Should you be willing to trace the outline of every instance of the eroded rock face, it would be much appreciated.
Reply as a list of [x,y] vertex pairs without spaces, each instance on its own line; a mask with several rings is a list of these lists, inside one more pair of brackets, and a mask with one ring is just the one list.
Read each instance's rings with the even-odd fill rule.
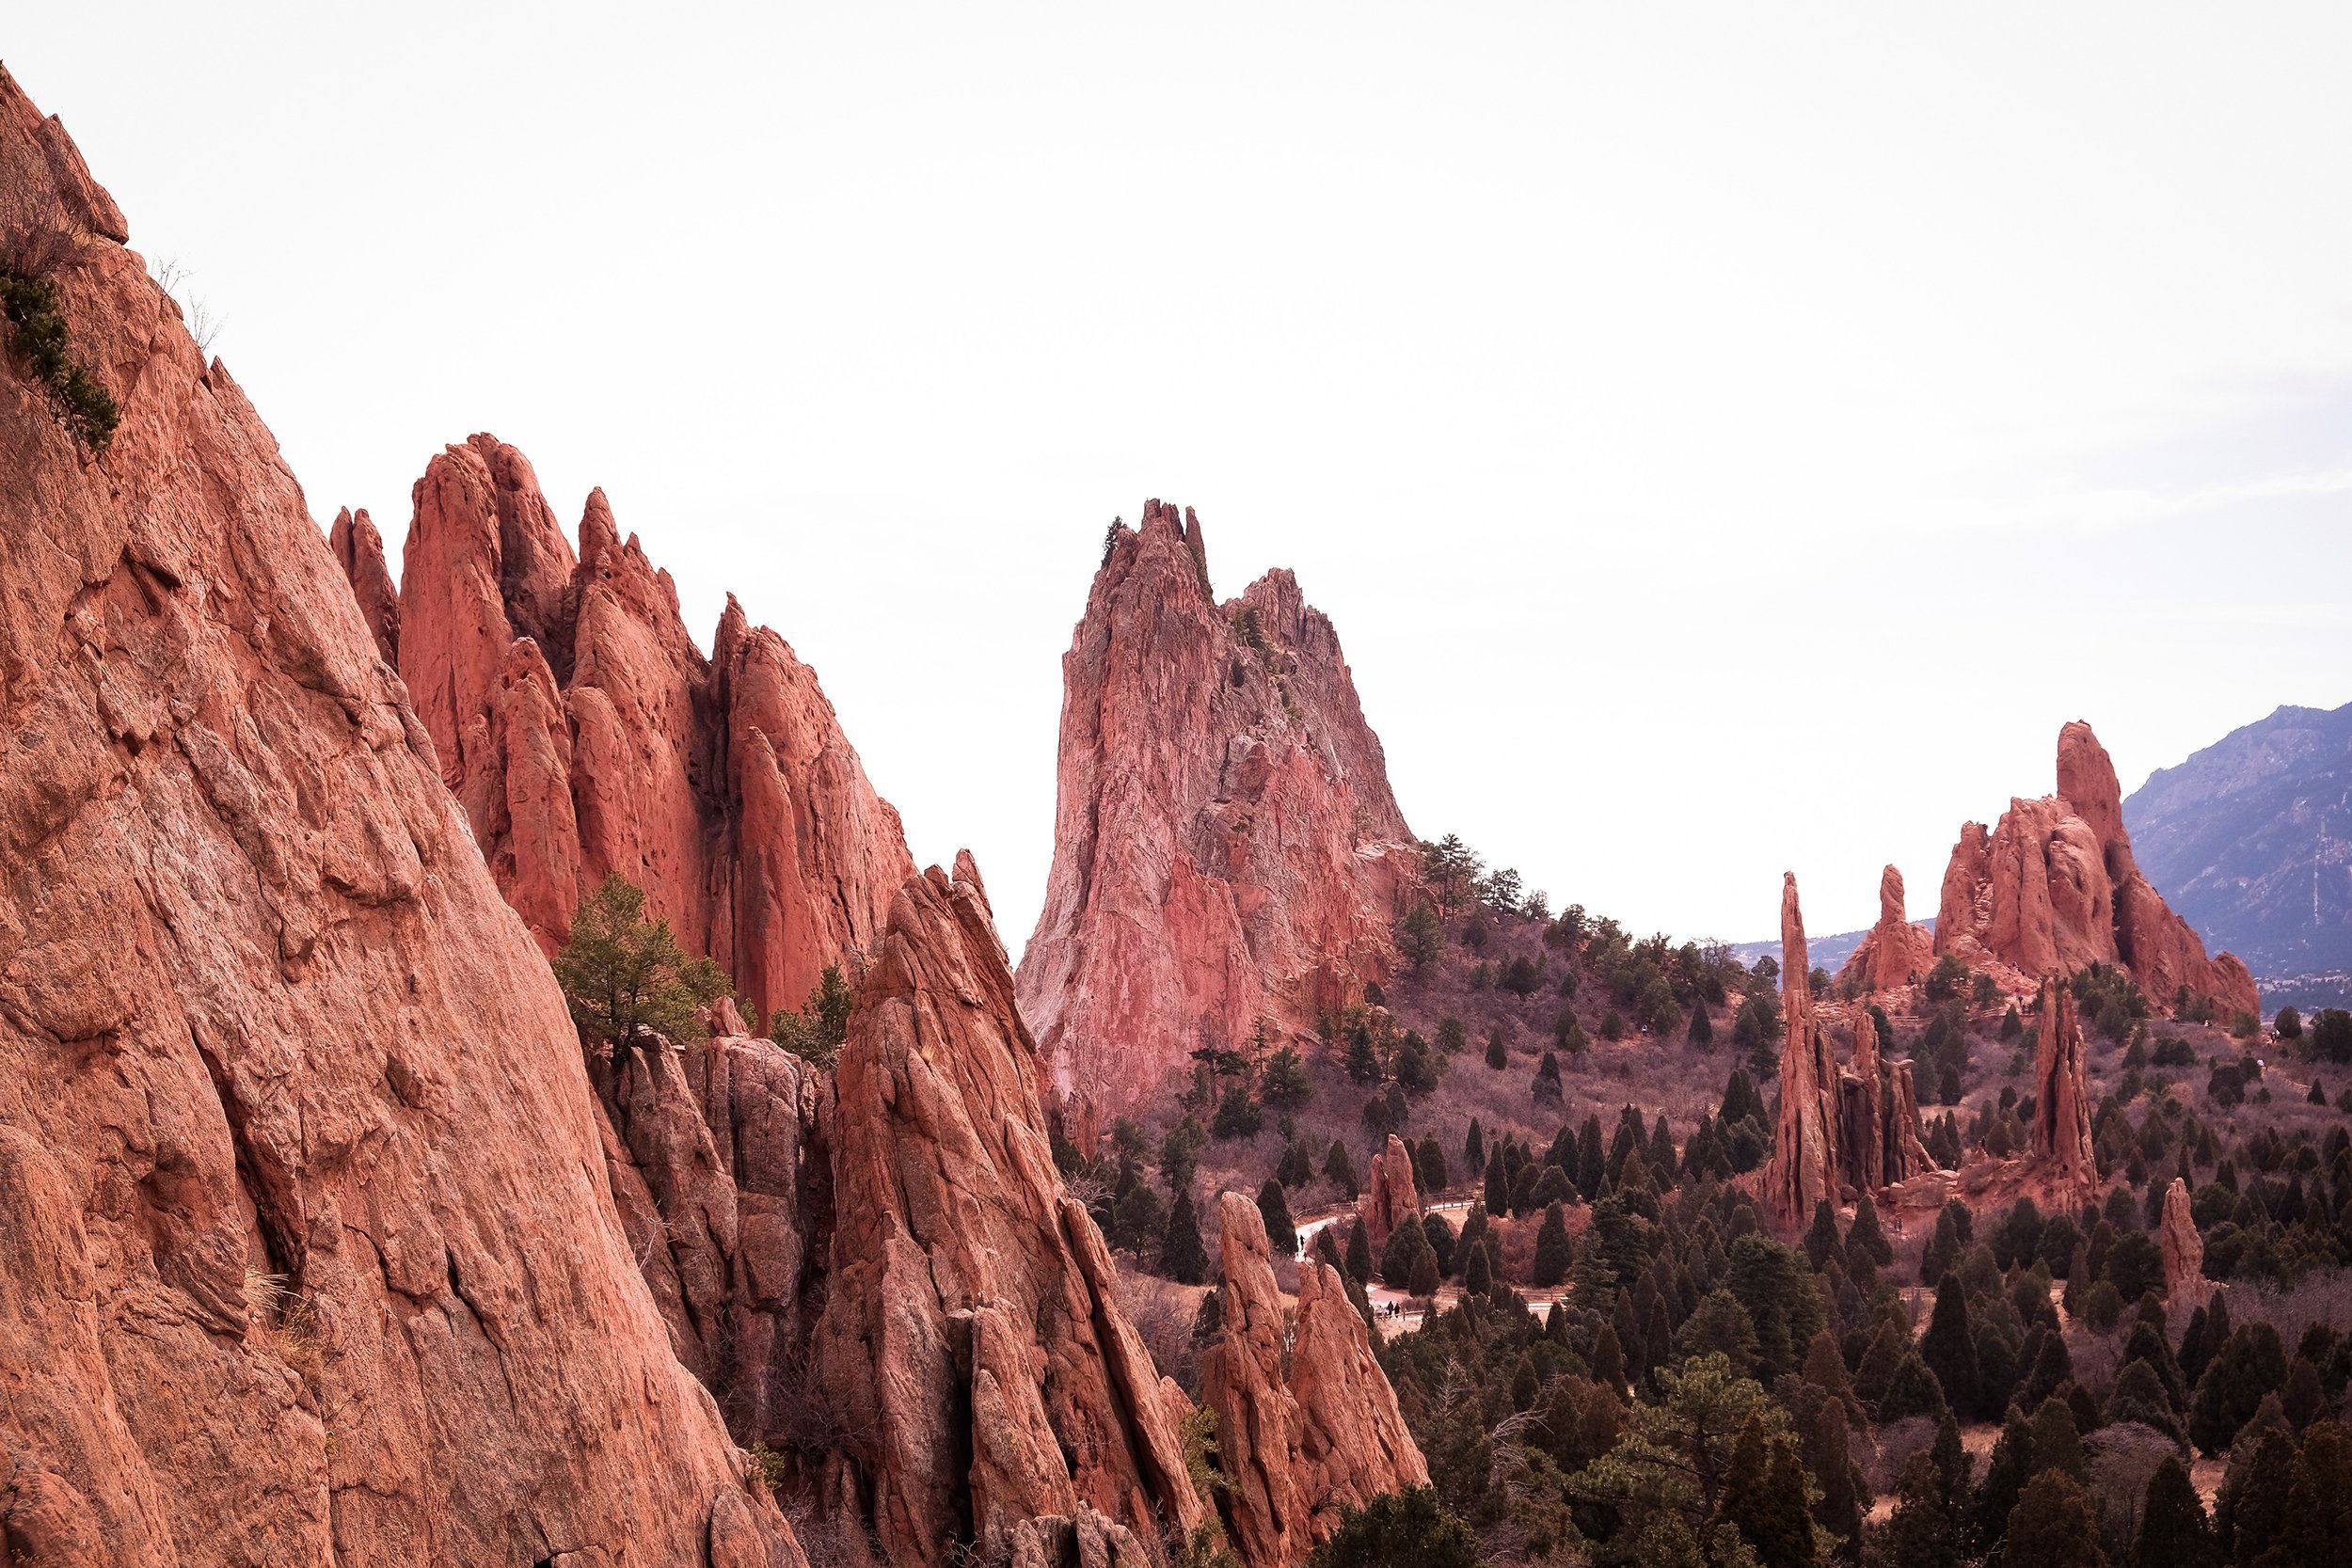
[[2052,1192],[2067,1201],[2081,1202],[2094,1194],[2099,1180],[2093,1148],[2086,1048],[2073,990],[2065,984],[2045,978],[2039,1001],[2032,1160]]
[[1249,1568],[1280,1568],[1300,1561],[1337,1526],[1343,1507],[1360,1507],[1375,1496],[1427,1483],[1427,1466],[1403,1422],[1391,1388],[1372,1352],[1368,1333],[1336,1272],[1311,1259],[1302,1265],[1293,1344],[1285,1361],[1285,1307],[1277,1285],[1263,1218],[1248,1196],[1221,1194],[1221,1330],[1203,1363],[1203,1401],[1217,1413],[1220,1465],[1230,1485],[1222,1505],[1230,1537]]
[[362,615],[386,663],[398,668],[399,610],[397,592],[388,569],[381,537],[365,509],[345,509],[340,512],[329,531],[329,545],[351,585]]
[[1289,572],[1272,572],[1221,608],[1211,595],[1199,521],[1152,500],[1137,531],[1116,531],[1064,663],[1055,857],[1043,907],[1020,967],[1021,995],[1061,1094],[1086,1090],[1107,1121],[1157,1094],[1204,1040],[1240,1047],[1265,1018],[1279,1026],[1309,1026],[1318,1010],[1359,999],[1366,980],[1386,980],[1395,961],[1392,927],[1419,877],[1419,858],[1387,782],[1382,750],[1363,717],[1331,623],[1304,603]]
[[1851,981],[1866,991],[1893,990],[1925,976],[1935,961],[1933,935],[1925,926],[1910,922],[1906,917],[1904,881],[1899,869],[1890,863],[1883,868],[1880,891],[1881,911],[1879,920],[1840,971],[1840,982]]
[[1370,1162],[1365,1191],[1359,1204],[1370,1245],[1377,1252],[1399,1225],[1421,1218],[1422,1206],[1417,1188],[1411,1150],[1396,1133],[1389,1134],[1382,1149]]
[[[898,815],[875,794],[813,673],[771,630],[753,626],[731,597],[707,659],[683,628],[674,581],[653,566],[634,535],[622,540],[601,490],[588,496],[575,556],[523,455],[484,434],[435,456],[416,487],[395,620],[400,671],[499,885],[548,951],[561,945],[580,895],[615,871],[640,886],[691,950],[714,958],[757,1007],[798,1006],[827,965],[862,951],[878,936],[890,895],[913,870]],[[374,590],[356,522],[346,565],[364,606]]]
[[[1935,1167],[1924,1146],[1910,1062],[1883,1060],[1876,1027],[1866,1006],[1852,1007],[1851,1058],[1842,1069],[1836,1059],[1827,1030],[1817,1016],[1810,986],[1809,958],[1793,873],[1784,880],[1782,993],[1785,1033],[1774,1149],[1764,1172],[1762,1191],[1770,1211],[1785,1227],[1807,1224],[1819,1200],[1839,1203],[1864,1192],[1877,1192]],[[1895,883],[1898,916],[1900,896],[1899,877]]]
[[616,1221],[580,1053],[548,967],[498,892],[441,785],[434,752],[266,429],[222,365],[206,365],[61,129],[0,74],[0,233],[25,238],[58,288],[76,356],[119,402],[123,420],[103,462],[79,450],[11,359],[0,375],[0,1355],[9,1388],[0,1406],[0,1504],[16,1560],[135,1565],[620,1561],[677,1565],[798,1563],[790,1533],[732,1445],[710,1399],[678,1362]]
[[2227,952],[2210,959],[2195,931],[2167,906],[2135,863],[2112,763],[2089,725],[2077,720],[2062,728],[2058,747],[2058,794],[2035,800],[2015,800],[1990,832],[1979,823],[1965,824],[1945,876],[1934,948],[1978,967],[2003,966],[2021,988],[2049,974],[2070,976],[2094,963],[2121,963],[2158,1006],[2172,1007],[2183,986],[2231,1012],[2258,1010],[2258,992],[2243,963]]
[[2194,1304],[2203,1301],[2211,1292],[2211,1283],[2202,1274],[2204,1250],[2201,1236],[2194,1221],[2191,1196],[2185,1181],[2176,1176],[2166,1191],[2158,1236],[2165,1272],[2168,1300],[2177,1304]]
[[909,880],[893,900],[879,955],[862,983],[835,1080],[834,1270],[817,1336],[817,1360],[829,1407],[839,1414],[842,1462],[890,1561],[912,1564],[949,1563],[967,1541],[993,1554],[1011,1551],[1022,1520],[1094,1513],[1149,1539],[1164,1520],[1187,1532],[1205,1516],[1184,1470],[1180,1433],[1184,1402],[1170,1396],[1113,1296],[1114,1263],[1089,1214],[1061,1187],[1040,1103],[1034,1043],[1015,1006],[1012,979],[970,857],[960,856],[954,879],[935,869]]

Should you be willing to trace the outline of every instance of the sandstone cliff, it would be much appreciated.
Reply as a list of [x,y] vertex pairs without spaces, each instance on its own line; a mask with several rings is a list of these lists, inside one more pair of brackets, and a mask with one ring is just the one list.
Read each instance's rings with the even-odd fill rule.
[[78,448],[12,356],[0,373],[0,1510],[14,1560],[47,1564],[791,1564],[800,1555],[703,1390],[677,1362],[617,1222],[580,1052],[546,963],[491,879],[441,785],[435,755],[266,429],[220,363],[206,364],[69,139],[0,73],[0,242],[57,286],[76,356],[120,404],[121,422],[102,460]]
[[1899,871],[1892,863],[1883,868],[1880,889],[1881,917],[1839,972],[1840,982],[1851,982],[1864,992],[1896,990],[1925,976],[1936,961],[1932,934],[1925,926],[1909,922],[1905,911],[1905,885]]
[[897,814],[876,795],[812,672],[773,631],[753,626],[731,598],[707,659],[685,630],[669,574],[655,569],[633,534],[623,541],[600,489],[588,497],[574,554],[522,453],[486,435],[436,455],[415,487],[398,602],[380,610],[381,547],[359,514],[339,551],[379,640],[396,650],[401,673],[498,883],[545,948],[560,945],[580,895],[613,871],[640,885],[691,950],[714,958],[758,1007],[798,1006],[827,965],[861,952],[878,937],[891,893],[914,871]]
[[2121,792],[2111,762],[2088,724],[2075,721],[2063,727],[2058,746],[2058,793],[2034,800],[2014,800],[1993,831],[1979,822],[1964,825],[1944,879],[1934,948],[1978,967],[2003,966],[2013,988],[2023,990],[2049,974],[2070,976],[2093,963],[2122,964],[2158,1006],[2170,1008],[2182,988],[2232,1012],[2258,1009],[2258,990],[2244,965],[2231,953],[2209,958],[2196,932],[2168,907],[2137,865],[2122,817]]
[[1138,531],[1115,530],[1064,664],[1055,854],[1044,903],[1020,968],[1020,993],[1061,1094],[1087,1092],[1106,1122],[1155,1095],[1203,1042],[1239,1047],[1265,1018],[1279,1027],[1311,1025],[1317,1011],[1359,998],[1364,981],[1385,979],[1394,963],[1393,925],[1419,873],[1418,854],[1387,783],[1382,749],[1364,719],[1330,621],[1305,604],[1289,572],[1271,572],[1224,607],[1212,599],[1199,521],[1152,500]]
[[1027,1519],[1089,1520],[1151,1541],[1163,1520],[1186,1532],[1206,1515],[1186,1474],[1179,1429],[1186,1402],[1160,1375],[1114,1298],[1112,1257],[1086,1209],[1062,1190],[1039,1100],[1036,1047],[1015,1006],[1012,978],[970,858],[961,855],[953,880],[934,868],[898,890],[876,962],[864,978],[838,1069],[834,1141],[835,1225],[829,1294],[817,1328],[816,1368],[839,1423],[846,1487],[855,1492],[892,1562],[929,1565],[959,1561],[960,1542],[1009,1553]]
[[1282,1568],[1299,1561],[1337,1526],[1343,1508],[1363,1506],[1372,1497],[1428,1483],[1428,1472],[1371,1349],[1369,1335],[1337,1272],[1311,1259],[1302,1264],[1295,1326],[1287,1323],[1262,1216],[1250,1199],[1231,1192],[1221,1196],[1221,1330],[1203,1363],[1203,1401],[1217,1413],[1221,1467],[1229,1481],[1223,1509],[1232,1539],[1249,1568]]

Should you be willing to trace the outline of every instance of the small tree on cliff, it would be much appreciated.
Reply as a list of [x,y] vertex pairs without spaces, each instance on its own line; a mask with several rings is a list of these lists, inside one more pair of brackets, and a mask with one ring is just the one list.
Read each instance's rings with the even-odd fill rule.
[[677,1041],[700,1038],[705,1033],[698,1009],[731,992],[729,977],[708,958],[689,958],[677,944],[666,917],[647,917],[644,892],[614,873],[582,902],[574,917],[569,940],[551,963],[583,1044],[610,1046],[616,1075],[626,1065],[630,1052],[655,1035]]
[[1441,957],[1445,947],[1445,934],[1438,911],[1428,899],[1419,899],[1400,921],[1397,933],[1399,951],[1416,970],[1424,968]]
[[777,1043],[800,1056],[830,1066],[846,1037],[849,1020],[853,1007],[854,994],[838,965],[828,965],[798,1013],[779,1007],[770,1024],[770,1035]]

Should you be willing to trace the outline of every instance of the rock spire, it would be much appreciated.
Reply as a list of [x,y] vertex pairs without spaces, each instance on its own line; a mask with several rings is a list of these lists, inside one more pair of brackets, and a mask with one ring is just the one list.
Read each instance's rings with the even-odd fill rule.
[[1880,918],[1840,971],[1840,979],[1866,992],[1895,990],[1925,976],[1935,961],[1932,933],[1923,925],[1912,923],[1906,917],[1904,881],[1899,869],[1890,863],[1883,868],[1880,887]]
[[2069,1201],[2079,1202],[2094,1195],[2099,1181],[2092,1143],[2086,1045],[2073,991],[2065,983],[2045,977],[2039,999],[2034,1114],[2031,1155],[2053,1193]]

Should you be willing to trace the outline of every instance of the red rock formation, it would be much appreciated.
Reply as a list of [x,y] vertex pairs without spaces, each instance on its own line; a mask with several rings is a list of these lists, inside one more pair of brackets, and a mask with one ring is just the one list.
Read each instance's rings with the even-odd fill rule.
[[1295,1340],[1285,1371],[1285,1317],[1262,1216],[1248,1196],[1221,1195],[1221,1331],[1203,1362],[1202,1400],[1217,1413],[1220,1465],[1231,1485],[1222,1504],[1230,1535],[1248,1568],[1282,1568],[1299,1561],[1336,1527],[1343,1507],[1359,1507],[1375,1496],[1428,1483],[1427,1468],[1398,1411],[1393,1392],[1372,1352],[1368,1334],[1337,1273],[1312,1259],[1302,1264]]
[[959,1542],[977,1542],[986,1554],[1010,1550],[1021,1520],[1097,1514],[1150,1539],[1162,1518],[1187,1531],[1206,1516],[1185,1473],[1179,1430],[1184,1403],[1169,1395],[1113,1295],[1113,1260],[1086,1208],[1065,1193],[1051,1157],[1029,1036],[1014,1005],[1012,978],[968,856],[960,856],[954,881],[936,869],[909,880],[894,900],[880,955],[863,981],[839,1064],[834,1132],[835,1226],[829,1295],[817,1332],[817,1361],[854,1482],[890,1561],[926,1566],[958,1560]]
[[793,1564],[800,1553],[703,1390],[678,1363],[615,1220],[579,1047],[549,970],[501,898],[441,786],[433,747],[391,675],[269,433],[221,364],[207,366],[68,139],[0,72],[0,234],[44,255],[81,362],[119,402],[122,421],[102,460],[79,449],[11,357],[0,375],[0,1504],[14,1561],[128,1565],[529,1563]]
[[1926,974],[1935,961],[1932,933],[1924,926],[1906,919],[1904,881],[1899,870],[1890,863],[1883,869],[1880,890],[1881,914],[1878,922],[1839,972],[1841,983],[1849,982],[1866,992],[1899,989]]
[[2094,1195],[2099,1181],[2092,1143],[2086,1049],[2074,993],[2065,984],[2044,979],[2038,1006],[2035,1100],[2031,1157],[2053,1193],[2068,1202],[2080,1202]]
[[1156,1094],[1204,1039],[1239,1046],[1264,1018],[1298,1027],[1391,974],[1394,923],[1419,876],[1419,858],[1386,781],[1383,752],[1362,714],[1331,623],[1304,603],[1289,572],[1272,572],[1221,608],[1211,599],[1198,521],[1152,500],[1137,531],[1116,530],[1064,664],[1055,857],[1041,914],[1020,967],[1021,994],[1061,1093],[1088,1089],[1105,1117],[1118,1117]]
[[2202,1274],[2204,1245],[2193,1216],[2191,1196],[2185,1180],[2176,1176],[2166,1191],[2158,1234],[2164,1267],[2168,1300],[2175,1304],[2192,1305],[2201,1303],[2211,1293],[2212,1284]]
[[[1883,1062],[1875,1024],[1866,1008],[1854,1008],[1851,1059],[1841,1069],[1814,1009],[1807,948],[1793,873],[1784,880],[1782,988],[1785,1036],[1774,1149],[1764,1172],[1762,1190],[1769,1211],[1785,1227],[1806,1224],[1821,1198],[1835,1204],[1862,1192],[1875,1192],[1935,1167],[1924,1146],[1909,1061]],[[1899,878],[1895,879],[1897,908],[1899,916]]]
[[1784,1027],[1780,1100],[1773,1151],[1764,1173],[1764,1194],[1769,1211],[1785,1226],[1805,1224],[1820,1198],[1837,1198],[1838,1095],[1836,1067],[1826,1039],[1815,1022],[1810,984],[1810,963],[1794,873],[1786,873],[1781,915],[1783,951],[1781,977]]
[[330,531],[329,545],[353,589],[362,615],[387,664],[398,667],[399,610],[397,593],[386,564],[382,539],[364,508],[355,512],[347,508],[340,512]]
[[2195,931],[2167,905],[2137,866],[2122,816],[2121,792],[2111,762],[2088,724],[2076,721],[2064,726],[2058,741],[2057,795],[2013,801],[1991,833],[1979,822],[1964,825],[1945,877],[1934,949],[1979,967],[2004,966],[2018,986],[2053,973],[2065,978],[2094,963],[2121,963],[2158,1006],[2170,1007],[2183,986],[2231,1012],[2258,1010],[2259,994],[2243,963],[2228,952],[2210,959]]
[[1411,1150],[1398,1135],[1390,1133],[1382,1149],[1370,1162],[1366,1188],[1359,1203],[1369,1243],[1376,1253],[1399,1225],[1421,1217],[1422,1206],[1417,1188]]
[[[416,486],[397,614],[399,667],[499,885],[546,949],[560,945],[580,894],[615,871],[640,885],[690,949],[713,957],[759,1007],[798,1006],[827,965],[862,951],[878,936],[890,894],[913,870],[897,814],[876,796],[812,673],[772,631],[753,627],[731,598],[707,659],[683,628],[674,582],[651,565],[635,537],[622,541],[601,490],[589,495],[576,559],[522,454],[485,435],[437,455]],[[363,605],[373,593],[356,520],[346,563]]]

